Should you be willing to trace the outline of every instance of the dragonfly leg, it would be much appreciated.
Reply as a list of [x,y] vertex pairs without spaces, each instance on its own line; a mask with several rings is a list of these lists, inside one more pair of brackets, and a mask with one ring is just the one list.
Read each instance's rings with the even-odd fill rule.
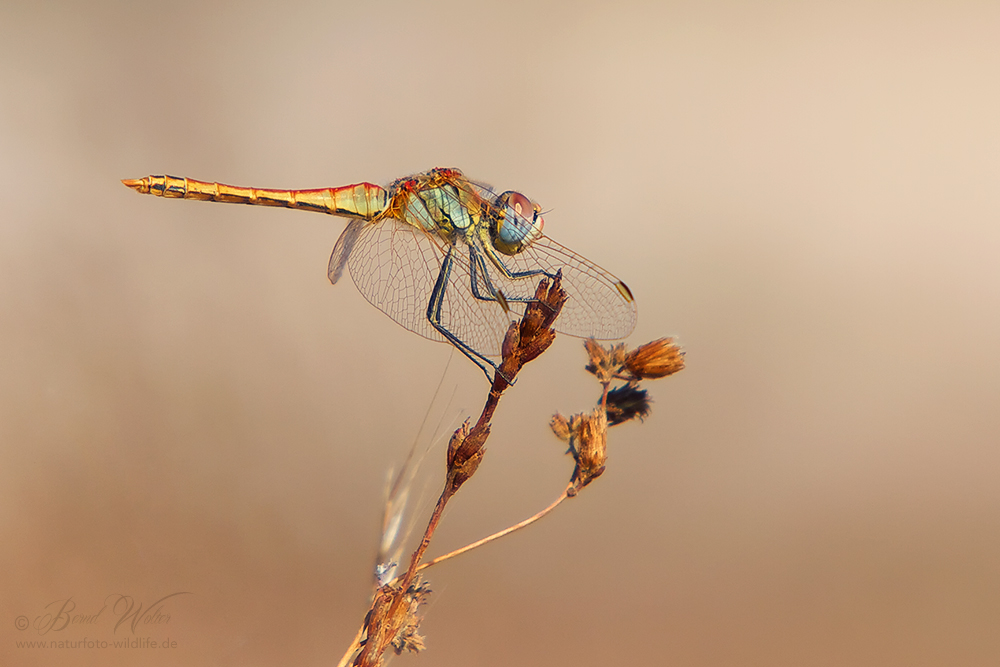
[[[501,372],[497,364],[479,353],[462,341],[442,324],[441,320],[446,286],[450,278],[454,258],[453,257],[454,246],[450,246],[445,256],[428,305],[427,317],[432,326],[455,347],[480,367],[490,381],[490,369],[497,373]],[[488,300],[496,300],[494,297]]]
[[[469,244],[470,260],[471,290],[476,299],[487,301],[502,301],[521,303],[530,303],[536,300],[532,297],[520,297],[503,294],[493,285],[483,257],[473,246]],[[535,270],[520,272],[511,272],[499,262],[498,267],[505,277],[511,279],[521,279],[542,276],[554,279],[555,275],[543,270]],[[487,289],[488,294],[483,294],[480,289],[480,278]]]

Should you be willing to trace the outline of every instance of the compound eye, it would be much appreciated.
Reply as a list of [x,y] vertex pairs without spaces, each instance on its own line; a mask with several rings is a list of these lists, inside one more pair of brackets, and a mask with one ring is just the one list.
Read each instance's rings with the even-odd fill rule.
[[509,192],[507,199],[507,205],[516,213],[525,219],[532,220],[534,211],[536,207],[528,198],[521,194],[516,192]]
[[539,207],[521,193],[509,191],[502,194],[498,199],[498,204],[507,211],[506,215],[499,220],[493,234],[494,246],[504,254],[513,255],[518,253],[541,236],[543,224]]
[[541,215],[541,207],[537,204],[532,204],[533,212],[533,218],[537,223],[540,229],[543,223],[543,219]]

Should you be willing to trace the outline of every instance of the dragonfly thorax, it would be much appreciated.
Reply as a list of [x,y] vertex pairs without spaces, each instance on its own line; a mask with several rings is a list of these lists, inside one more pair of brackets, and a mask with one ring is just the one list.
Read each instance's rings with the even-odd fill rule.
[[520,193],[508,191],[503,193],[497,198],[494,218],[490,225],[490,232],[493,245],[499,252],[510,256],[518,254],[541,236],[544,223],[539,206]]
[[460,235],[466,234],[476,226],[480,207],[480,200],[467,187],[462,187],[465,182],[457,170],[436,169],[429,172],[398,181],[392,187],[393,194],[392,215],[433,235],[439,236],[451,244]]

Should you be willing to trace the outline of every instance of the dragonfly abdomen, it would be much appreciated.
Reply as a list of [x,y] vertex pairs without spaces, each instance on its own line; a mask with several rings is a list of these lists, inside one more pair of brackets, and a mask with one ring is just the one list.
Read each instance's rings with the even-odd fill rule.
[[121,182],[140,193],[170,198],[178,198],[266,206],[275,206],[314,211],[340,216],[370,220],[376,218],[387,208],[388,194],[384,188],[370,183],[362,183],[334,188],[299,190],[278,190],[242,187],[166,175],[154,175],[139,179],[126,179]]

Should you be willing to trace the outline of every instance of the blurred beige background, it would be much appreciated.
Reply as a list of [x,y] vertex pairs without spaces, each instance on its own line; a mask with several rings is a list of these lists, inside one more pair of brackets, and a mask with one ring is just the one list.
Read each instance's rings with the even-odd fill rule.
[[[301,212],[153,199],[129,192],[117,179],[163,172],[242,185],[307,188],[391,179],[435,166],[455,166],[502,189],[518,189],[543,203],[549,235],[621,275],[638,297],[639,323],[630,343],[679,334],[688,354],[684,373],[649,385],[655,402],[649,419],[611,431],[609,471],[582,495],[533,528],[431,571],[434,594],[423,628],[430,652],[395,664],[472,665],[995,665],[1000,663],[1000,344],[1000,5],[994,2],[646,3],[292,2],[277,3],[4,3],[0,8],[0,468],[0,663],[12,665],[332,665],[349,642],[366,610],[387,469],[400,463],[429,411],[420,447],[431,446],[419,485],[431,497],[441,480],[445,433],[483,402],[487,383],[467,359],[403,330],[366,303],[350,282],[331,287],[324,270],[342,221]],[[596,396],[579,341],[562,336],[502,402],[481,472],[454,500],[431,552],[442,553],[530,515],[559,493],[573,466],[546,426],[550,413],[587,410]],[[94,614],[110,595],[127,595],[143,606],[182,591],[164,604],[159,622],[115,627],[112,613],[44,635],[16,625],[71,597],[76,614]],[[79,641],[145,638],[177,643],[170,649],[30,649],[20,641]]]

